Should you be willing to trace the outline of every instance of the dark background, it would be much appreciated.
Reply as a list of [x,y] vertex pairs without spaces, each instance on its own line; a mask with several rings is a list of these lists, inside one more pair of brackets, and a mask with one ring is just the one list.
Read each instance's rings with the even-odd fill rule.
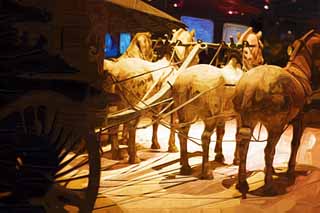
[[[146,2],[168,13],[177,18],[183,15],[209,19],[214,22],[214,42],[220,42],[222,38],[222,27],[225,22],[230,22],[252,26],[256,32],[260,30],[263,32],[263,40],[265,47],[264,56],[267,63],[283,66],[286,64],[287,60],[286,50],[288,45],[311,29],[320,29],[320,0],[143,0]],[[269,9],[264,9],[266,4]]]

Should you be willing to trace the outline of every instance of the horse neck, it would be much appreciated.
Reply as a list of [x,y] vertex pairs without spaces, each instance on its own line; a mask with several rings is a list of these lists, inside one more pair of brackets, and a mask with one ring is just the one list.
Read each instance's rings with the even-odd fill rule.
[[311,75],[312,63],[311,58],[307,57],[309,53],[308,54],[304,48],[304,51],[297,54],[292,60],[288,62],[285,68],[286,69],[292,72],[300,72],[299,75],[303,74],[305,76],[301,76],[307,79],[309,81],[311,81]]
[[170,61],[165,57],[162,58],[155,62],[148,62],[149,70],[154,72],[151,73],[154,80],[157,80],[166,73],[168,73],[172,68],[172,67],[168,65],[170,65]]
[[130,49],[128,48],[118,59],[118,60],[128,58],[139,58],[144,59],[143,55],[142,54],[138,49],[134,48],[130,48]]
[[232,57],[227,64],[227,65],[222,68],[222,70],[224,77],[227,82],[228,83],[232,84],[236,84],[239,80],[243,73],[243,71],[237,67],[237,59],[233,57]]

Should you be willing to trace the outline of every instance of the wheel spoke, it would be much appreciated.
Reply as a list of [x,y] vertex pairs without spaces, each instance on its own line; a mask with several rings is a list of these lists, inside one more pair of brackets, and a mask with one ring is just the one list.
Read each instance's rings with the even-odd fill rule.
[[72,131],[65,129],[63,129],[61,135],[60,133],[60,137],[58,138],[56,143],[55,144],[55,145],[58,155],[62,152],[63,148],[66,147],[67,144],[71,142],[70,141],[69,139],[70,139],[72,135]]
[[57,196],[59,200],[61,200],[63,203],[68,204],[75,206],[80,206],[82,202],[85,202],[85,197],[83,191],[85,190],[71,190],[64,187],[60,185],[56,184],[54,187],[58,194]]
[[45,116],[44,117],[44,134],[47,135],[50,133],[53,128],[55,123],[56,123],[57,116],[57,112],[54,110],[47,109],[47,112]]
[[59,183],[67,182],[83,179],[88,179],[90,177],[89,174],[85,174],[87,175],[82,175],[74,177],[73,177],[66,179],[57,180],[54,182]]
[[[40,105],[37,101],[35,105],[30,104],[16,109],[5,109],[6,114],[0,122],[0,135],[3,141],[0,145],[0,169],[7,172],[0,176],[0,196],[4,197],[9,196],[15,203],[28,205],[25,207],[32,209],[38,206],[45,209],[46,212],[68,212],[72,211],[89,212],[92,210],[98,190],[99,182],[100,163],[98,146],[94,141],[93,145],[85,143],[85,151],[88,153],[82,158],[83,151],[77,145],[83,145],[81,139],[83,135],[75,134],[75,131],[85,135],[88,130],[76,128],[72,126],[74,122],[79,117],[71,117],[71,121],[67,114],[58,113],[57,108],[53,108],[48,105]],[[33,99],[31,96],[31,100],[23,101],[23,103],[33,103]],[[89,140],[94,140],[94,137],[88,137]],[[65,100],[65,96],[61,99]]]
[[[76,165],[72,167],[72,168],[62,172],[62,173],[57,173],[56,178],[60,177],[68,173],[75,169],[78,169],[88,163],[89,161],[90,160],[86,159]],[[62,170],[65,166],[69,164],[79,156],[79,155],[76,154],[69,159],[64,162],[60,165],[59,165],[58,169],[59,169],[58,171]],[[64,174],[62,175],[60,174]]]

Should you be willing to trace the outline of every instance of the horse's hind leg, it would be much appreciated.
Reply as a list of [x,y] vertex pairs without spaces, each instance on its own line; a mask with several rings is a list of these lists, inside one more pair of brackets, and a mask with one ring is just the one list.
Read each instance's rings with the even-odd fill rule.
[[215,161],[222,163],[225,161],[224,156],[222,150],[222,143],[225,132],[225,122],[223,121],[219,121],[221,122],[218,122],[216,129],[217,140],[216,141],[215,150],[214,150],[216,155],[215,156]]
[[180,170],[180,173],[184,175],[190,175],[192,171],[190,166],[188,162],[188,155],[187,146],[188,134],[190,127],[190,125],[187,125],[179,129],[179,134],[178,134],[180,145],[180,163],[182,166]]
[[276,145],[278,142],[282,133],[283,127],[284,126],[282,126],[271,127],[273,128],[268,130],[268,137],[267,144],[265,148],[265,162],[266,166],[265,171],[265,193],[269,195],[275,195],[277,194],[277,190],[273,187],[273,180],[272,176],[274,172],[273,166],[273,162],[275,154],[275,149]]
[[159,123],[157,122],[156,122],[151,126],[153,127],[152,131],[153,129],[152,136],[152,142],[151,149],[160,149],[160,144],[159,144],[157,135]]
[[293,183],[294,181],[294,174],[296,162],[296,157],[298,149],[300,145],[301,139],[303,132],[304,127],[303,126],[302,118],[303,117],[299,118],[293,122],[293,135],[291,143],[291,152],[290,159],[288,165],[288,169],[287,173],[290,183]]
[[211,137],[213,133],[213,131],[215,127],[215,122],[213,122],[207,123],[206,121],[204,130],[201,138],[202,142],[203,156],[202,168],[202,172],[201,177],[203,179],[213,179],[212,171],[210,170],[209,153],[209,149]]
[[239,159],[240,159],[238,175],[238,183],[236,187],[242,194],[242,198],[246,198],[246,195],[249,189],[249,186],[246,179],[246,163],[248,150],[250,141],[254,127],[255,123],[251,120],[249,116],[243,116],[245,115],[241,116],[241,121],[246,121],[240,124],[238,133],[239,145],[238,143],[239,149]]
[[178,150],[175,143],[175,137],[176,127],[175,127],[177,123],[177,113],[175,112],[170,115],[171,120],[171,124],[170,133],[168,144],[168,152],[178,152]]
[[238,118],[236,118],[236,145],[234,155],[233,164],[235,165],[239,165],[240,161],[240,160],[239,151],[240,153],[239,146],[241,138],[240,134],[239,133],[240,119]]

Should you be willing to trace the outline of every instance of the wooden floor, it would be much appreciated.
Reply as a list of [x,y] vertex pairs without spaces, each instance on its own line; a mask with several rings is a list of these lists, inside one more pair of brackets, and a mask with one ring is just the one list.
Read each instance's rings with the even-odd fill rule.
[[[159,127],[159,140],[162,146],[162,150],[152,150],[147,148],[151,146],[151,128],[139,130],[137,136],[138,147],[147,147],[139,150],[139,157],[143,160],[138,164],[130,165],[124,161],[112,161],[106,157],[110,156],[107,152],[102,159],[103,170],[101,174],[101,181],[99,193],[94,212],[105,212],[112,213],[123,212],[146,213],[197,212],[201,213],[208,212],[212,213],[219,212],[314,212],[320,212],[320,143],[316,143],[320,138],[320,131],[311,129],[306,130],[297,158],[299,163],[296,174],[297,178],[294,185],[288,186],[286,177],[283,172],[285,172],[290,151],[291,128],[288,128],[278,144],[274,164],[277,174],[275,182],[279,195],[275,196],[267,196],[263,193],[264,167],[264,150],[265,142],[252,142],[249,149],[248,160],[248,179],[250,187],[250,192],[246,200],[242,200],[239,193],[235,188],[238,167],[231,165],[233,159],[235,126],[234,122],[228,123],[223,145],[224,154],[226,159],[225,164],[211,163],[214,180],[202,180],[198,179],[201,169],[201,146],[190,141],[188,147],[190,154],[189,161],[193,169],[192,175],[188,176],[179,175],[179,153],[166,153],[169,131],[163,127]],[[200,122],[192,126],[189,136],[200,138],[203,127]],[[257,128],[255,134],[256,138],[265,139],[267,134],[263,128],[259,137]],[[210,160],[214,160],[214,141],[210,147]],[[212,140],[216,139],[214,134]]]

